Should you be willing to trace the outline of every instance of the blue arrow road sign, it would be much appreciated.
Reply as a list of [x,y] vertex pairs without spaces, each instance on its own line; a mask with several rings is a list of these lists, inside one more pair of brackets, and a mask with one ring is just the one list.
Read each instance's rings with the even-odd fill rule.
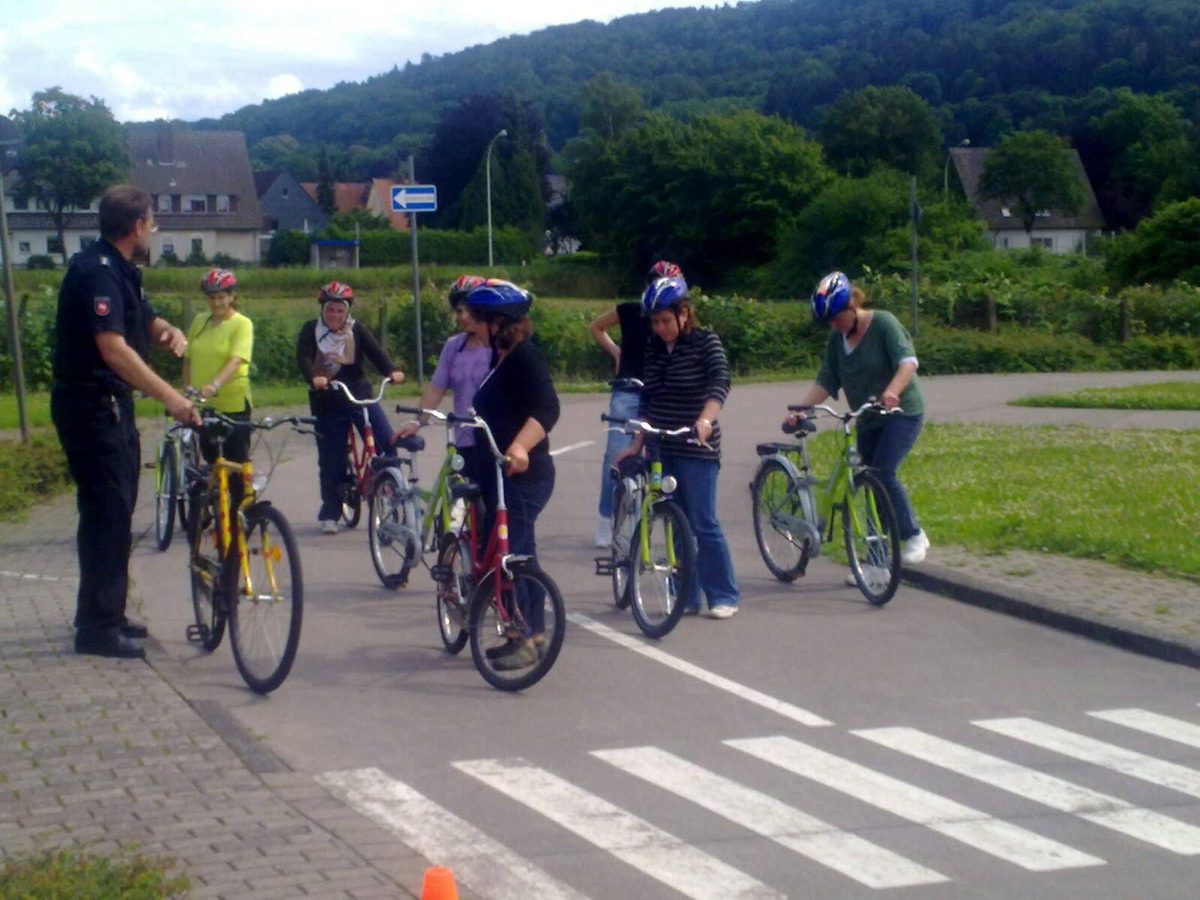
[[412,212],[432,212],[437,210],[437,191],[435,185],[393,185],[391,191],[393,211]]

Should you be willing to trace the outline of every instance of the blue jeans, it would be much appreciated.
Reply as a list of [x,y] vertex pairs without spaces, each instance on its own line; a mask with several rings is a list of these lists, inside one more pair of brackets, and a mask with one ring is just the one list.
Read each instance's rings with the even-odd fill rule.
[[[602,467],[602,476],[599,500],[599,516],[603,518],[611,518],[616,485],[616,481],[612,474],[613,459],[618,452],[632,444],[632,436],[610,426],[613,430],[607,431],[607,440]],[[636,417],[639,407],[640,393],[628,391],[613,391],[610,398],[609,415],[618,418],[627,418]]]
[[[316,434],[321,502],[318,520],[336,520],[340,518],[342,505],[341,487],[347,480],[347,435],[350,427],[354,426],[361,436],[364,431],[361,410],[356,407],[317,414]],[[391,451],[391,442],[394,433],[380,405],[376,402],[367,408],[378,454]]]
[[679,483],[674,496],[683,508],[697,543],[696,577],[686,604],[688,608],[697,609],[701,606],[701,590],[707,598],[709,608],[724,605],[736,606],[741,595],[735,579],[731,555],[716,512],[716,486],[720,463],[714,459],[699,459],[663,454],[662,458],[664,474],[673,475]]
[[903,541],[919,533],[920,528],[906,490],[896,474],[901,463],[913,446],[923,426],[923,415],[910,416],[892,415],[884,417],[882,428],[857,432],[857,447],[865,463],[877,472],[887,491],[895,512],[900,536]]

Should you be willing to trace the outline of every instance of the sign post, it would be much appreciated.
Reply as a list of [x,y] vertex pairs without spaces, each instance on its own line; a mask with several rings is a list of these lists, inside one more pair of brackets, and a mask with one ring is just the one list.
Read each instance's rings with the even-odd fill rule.
[[[437,211],[437,193],[435,185],[422,185],[412,183],[391,186],[392,210],[408,213],[412,252],[414,310],[415,314],[415,341],[418,384],[424,387],[423,364],[423,351],[419,273],[417,213]],[[415,158],[410,154],[409,161],[409,180],[415,182]]]

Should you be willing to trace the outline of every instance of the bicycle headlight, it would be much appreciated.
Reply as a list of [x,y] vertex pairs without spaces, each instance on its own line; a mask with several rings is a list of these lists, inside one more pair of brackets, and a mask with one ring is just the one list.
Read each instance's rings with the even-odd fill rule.
[[251,481],[251,485],[255,493],[261,493],[266,489],[269,479],[266,473],[259,472],[253,474]]
[[456,473],[460,473],[465,467],[465,459],[460,454],[456,453],[451,457],[450,464],[451,470]]
[[859,467],[862,463],[862,458],[857,448],[851,447],[848,452],[848,462],[851,467]]
[[661,488],[664,493],[671,493],[675,491],[677,487],[677,479],[672,475],[666,475],[662,477],[661,484]]

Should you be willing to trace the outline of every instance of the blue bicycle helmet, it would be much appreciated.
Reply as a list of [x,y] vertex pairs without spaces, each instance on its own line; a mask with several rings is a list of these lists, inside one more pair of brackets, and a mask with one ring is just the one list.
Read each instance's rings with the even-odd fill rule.
[[489,317],[500,316],[519,321],[528,313],[534,298],[531,293],[507,281],[489,278],[472,288],[462,302],[476,314]]
[[814,321],[827,324],[840,312],[846,308],[851,296],[851,284],[847,276],[841,272],[832,272],[821,279],[810,299]]
[[643,312],[648,315],[659,311],[677,308],[682,301],[689,298],[689,291],[687,283],[682,276],[660,278],[646,288],[641,301]]

